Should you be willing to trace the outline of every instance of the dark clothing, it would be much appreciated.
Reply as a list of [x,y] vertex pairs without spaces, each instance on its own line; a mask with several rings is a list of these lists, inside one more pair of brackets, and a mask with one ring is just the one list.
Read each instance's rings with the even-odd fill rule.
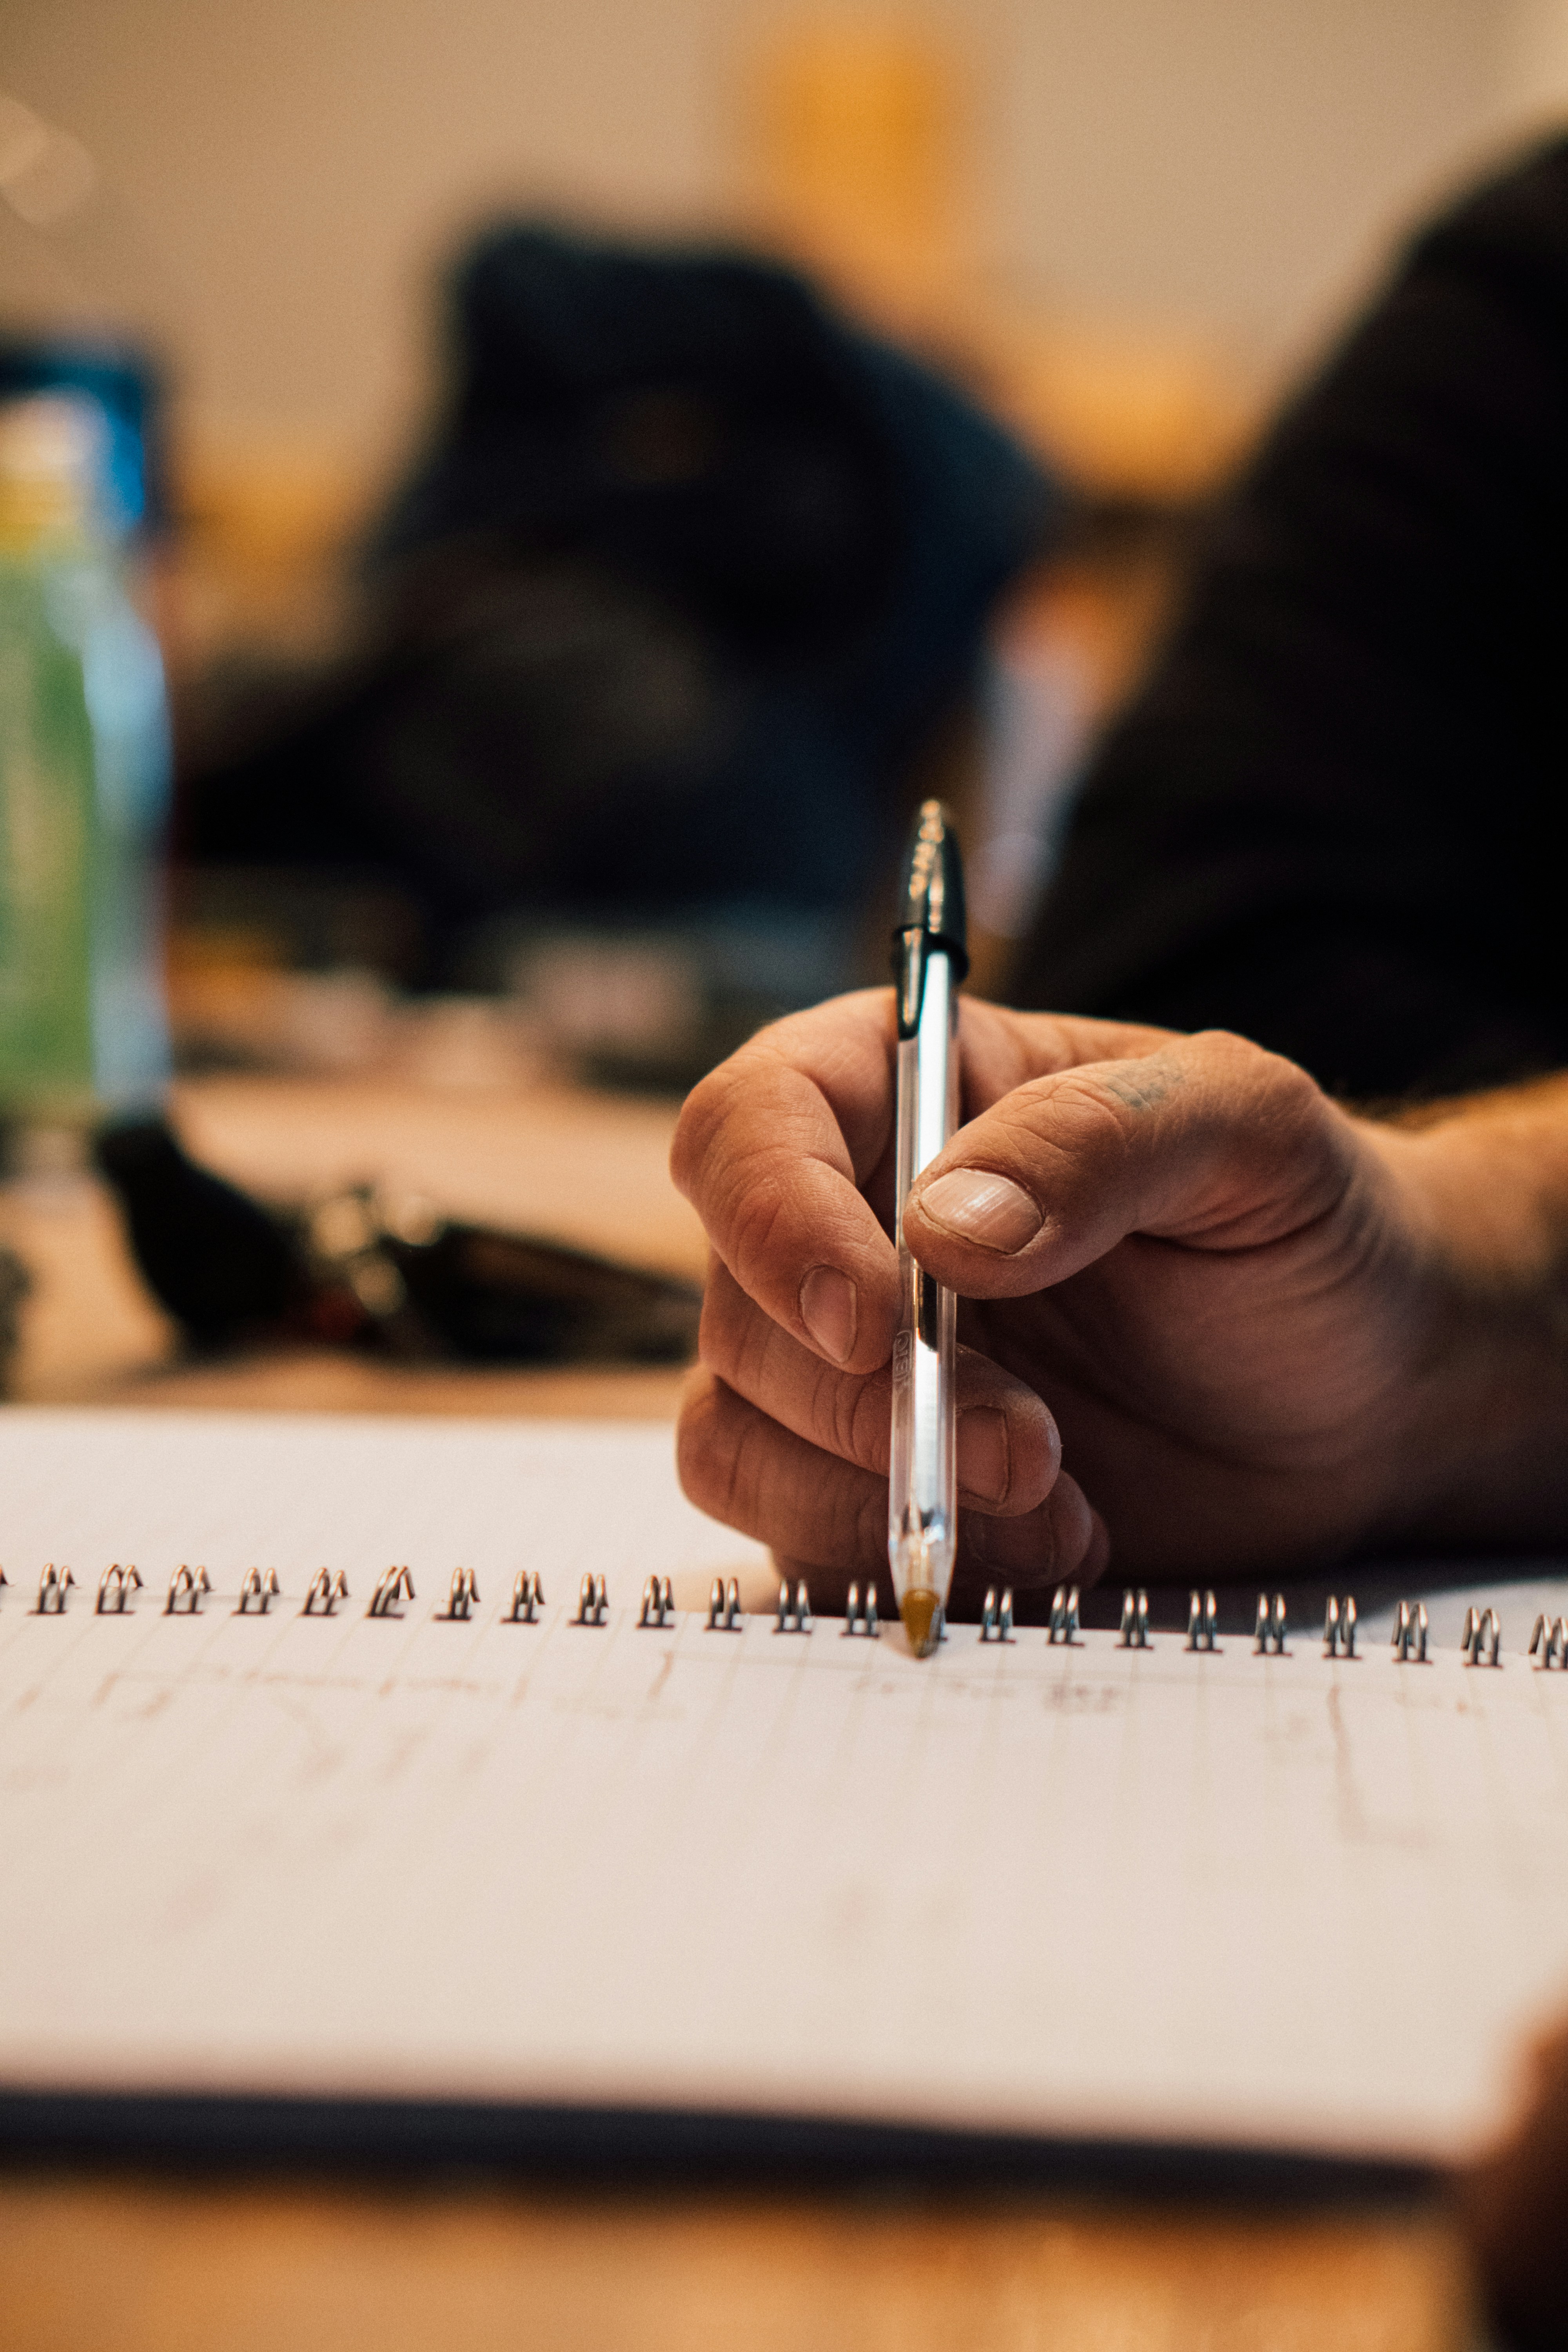
[[360,654],[292,705],[273,695],[257,741],[227,744],[186,777],[184,848],[196,860],[367,866],[399,880],[439,930],[519,908],[660,910],[735,900],[855,914],[875,875],[890,869],[902,824],[904,771],[972,673],[995,594],[1055,530],[1059,494],[1010,437],[941,377],[836,316],[797,276],[737,252],[634,247],[511,224],[489,234],[462,263],[452,293],[451,398],[430,446],[377,530],[365,560],[366,610]]
[[1381,302],[1279,423],[1213,529],[1184,615],[1148,683],[1097,756],[1073,817],[1060,866],[1019,958],[1013,1001],[1188,1028],[1223,1024],[1293,1056],[1330,1088],[1361,1098],[1431,1095],[1506,1080],[1568,1063],[1568,961],[1562,953],[1566,885],[1552,812],[1568,788],[1568,142],[1555,142],[1421,235]]

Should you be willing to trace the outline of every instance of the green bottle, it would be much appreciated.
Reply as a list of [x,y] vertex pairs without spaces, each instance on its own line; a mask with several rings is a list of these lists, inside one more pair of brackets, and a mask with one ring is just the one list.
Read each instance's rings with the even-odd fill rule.
[[155,1104],[168,1078],[168,1039],[163,974],[161,849],[168,797],[168,733],[163,677],[156,641],[132,602],[122,551],[100,514],[102,416],[89,400],[50,394],[0,405],[0,1116],[41,1123],[73,1123]]

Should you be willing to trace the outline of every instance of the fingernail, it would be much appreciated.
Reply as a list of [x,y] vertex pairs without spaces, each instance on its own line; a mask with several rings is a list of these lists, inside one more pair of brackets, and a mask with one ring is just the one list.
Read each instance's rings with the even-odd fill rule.
[[844,1363],[852,1350],[857,1332],[858,1305],[855,1286],[840,1270],[821,1265],[810,1271],[802,1283],[798,1300],[802,1320],[818,1349],[834,1362]]
[[956,1444],[959,1486],[984,1500],[1000,1502],[1005,1497],[1010,1477],[1009,1439],[1005,1415],[998,1409],[975,1407],[964,1412],[959,1419]]
[[942,1227],[965,1239],[1007,1255],[1018,1252],[1034,1237],[1043,1223],[1042,1212],[1029,1194],[1007,1178],[991,1171],[959,1170],[934,1180],[918,1196],[921,1213]]

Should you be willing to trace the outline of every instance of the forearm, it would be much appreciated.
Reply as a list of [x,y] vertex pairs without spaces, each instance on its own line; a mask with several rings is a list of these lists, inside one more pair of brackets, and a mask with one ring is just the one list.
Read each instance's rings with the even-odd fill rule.
[[1414,1235],[1420,1337],[1412,1375],[1410,1423],[1389,1473],[1388,1530],[1399,1540],[1469,1545],[1568,1544],[1568,1076],[1435,1107],[1367,1129],[1405,1202]]

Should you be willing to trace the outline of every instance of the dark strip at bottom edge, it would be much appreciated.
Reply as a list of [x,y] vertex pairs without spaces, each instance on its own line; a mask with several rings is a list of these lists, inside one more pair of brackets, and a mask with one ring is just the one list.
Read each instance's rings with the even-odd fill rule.
[[1430,2191],[1436,2168],[1410,2162],[1226,2146],[1093,2138],[1049,2139],[864,2121],[637,2108],[581,2108],[397,2100],[12,2092],[0,2094],[0,2156],[8,2161],[138,2161],[174,2168],[281,2167],[355,2170],[478,2168],[602,2185],[639,2186],[777,2184],[805,2188],[888,2183],[944,2191],[1037,2189],[1326,2202],[1353,2198],[1405,2199]]

